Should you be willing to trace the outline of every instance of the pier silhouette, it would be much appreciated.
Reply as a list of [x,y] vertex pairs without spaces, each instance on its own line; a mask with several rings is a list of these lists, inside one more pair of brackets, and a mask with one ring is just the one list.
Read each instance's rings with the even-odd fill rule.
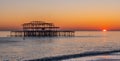
[[10,35],[12,36],[19,37],[46,37],[59,36],[74,36],[75,31],[67,30],[59,30],[60,27],[55,26],[53,23],[49,23],[42,21],[32,21],[28,23],[25,23],[21,26],[23,26],[23,30],[21,31],[11,31]]

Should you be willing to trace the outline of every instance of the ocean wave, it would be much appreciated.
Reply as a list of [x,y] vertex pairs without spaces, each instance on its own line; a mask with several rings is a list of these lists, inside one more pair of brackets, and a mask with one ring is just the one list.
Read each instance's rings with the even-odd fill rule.
[[78,54],[65,55],[52,57],[47,57],[38,59],[28,60],[24,60],[27,61],[59,61],[64,60],[77,58],[86,57],[95,56],[102,55],[106,55],[114,53],[120,52],[120,50],[113,50],[111,51],[98,51],[86,52]]

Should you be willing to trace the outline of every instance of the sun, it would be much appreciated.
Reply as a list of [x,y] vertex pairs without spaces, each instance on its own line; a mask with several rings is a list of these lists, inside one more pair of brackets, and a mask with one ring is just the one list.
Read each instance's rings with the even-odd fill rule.
[[104,29],[101,31],[105,32],[108,30]]

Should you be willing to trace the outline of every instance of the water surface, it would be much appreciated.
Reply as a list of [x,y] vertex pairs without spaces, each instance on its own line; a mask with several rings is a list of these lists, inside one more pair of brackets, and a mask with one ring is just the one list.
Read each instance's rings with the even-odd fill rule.
[[0,57],[1,61],[3,59],[21,59],[23,60],[34,59],[47,57],[60,56],[64,55],[77,54],[86,52],[99,51],[105,51],[118,50],[120,49],[119,45],[120,47],[120,32],[118,31],[105,32],[95,31],[77,31],[75,35],[75,37],[26,37],[25,39],[22,37],[6,37],[8,36],[10,32],[8,31],[1,31],[0,34]]

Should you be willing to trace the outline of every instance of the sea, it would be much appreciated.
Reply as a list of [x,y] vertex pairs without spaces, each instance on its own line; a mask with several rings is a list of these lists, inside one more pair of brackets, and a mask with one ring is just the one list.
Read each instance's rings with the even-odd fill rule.
[[[51,58],[54,57],[70,56],[70,55],[74,56],[76,54],[81,54],[91,52],[103,52],[107,51],[120,50],[120,31],[105,31],[107,32],[99,31],[76,31],[74,37],[10,37],[10,31],[0,31],[0,61],[18,61],[30,60],[37,59],[43,59],[51,57]],[[80,59],[77,61],[87,61],[89,56],[92,56],[91,54],[87,56],[87,59],[82,57],[73,58],[71,57],[72,60],[68,57],[69,60],[67,61],[76,61],[72,59]],[[95,59],[105,58],[109,58],[111,56],[104,56],[100,57],[96,57]],[[67,58],[64,59],[67,60]],[[90,61],[92,59],[88,60]]]

